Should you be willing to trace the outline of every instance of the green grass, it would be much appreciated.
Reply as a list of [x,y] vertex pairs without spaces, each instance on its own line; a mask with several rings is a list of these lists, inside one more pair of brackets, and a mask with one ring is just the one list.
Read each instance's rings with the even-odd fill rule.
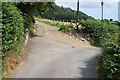
[[66,25],[58,22],[57,21],[47,20],[36,20],[42,22],[51,26],[58,27],[60,29],[58,30],[64,32],[65,31],[69,31],[74,29],[73,25],[69,24]]

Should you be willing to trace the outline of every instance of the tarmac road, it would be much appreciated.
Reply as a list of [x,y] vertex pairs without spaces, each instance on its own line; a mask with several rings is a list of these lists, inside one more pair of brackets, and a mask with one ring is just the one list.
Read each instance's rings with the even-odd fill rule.
[[17,78],[97,78],[96,65],[96,56],[100,50],[101,49],[91,46],[89,43],[80,41],[64,34],[58,31],[57,32],[58,28],[52,27],[42,23],[38,22],[37,23],[37,35],[39,36],[34,37],[28,44],[30,48],[29,48],[30,50],[28,52],[28,58],[27,63],[20,68],[17,72],[14,77]]

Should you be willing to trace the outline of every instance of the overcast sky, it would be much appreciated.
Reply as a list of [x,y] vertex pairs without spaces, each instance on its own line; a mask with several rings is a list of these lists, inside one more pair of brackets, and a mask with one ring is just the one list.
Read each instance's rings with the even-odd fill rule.
[[[101,18],[101,6],[100,1],[102,0],[79,0],[80,2],[80,10],[85,13],[89,15],[89,16],[93,16],[94,18],[99,19]],[[118,20],[118,1],[120,1],[120,0],[104,0],[105,4],[104,2],[104,18]],[[67,7],[69,7],[75,10],[76,10],[77,0],[57,0],[55,1],[57,5]]]

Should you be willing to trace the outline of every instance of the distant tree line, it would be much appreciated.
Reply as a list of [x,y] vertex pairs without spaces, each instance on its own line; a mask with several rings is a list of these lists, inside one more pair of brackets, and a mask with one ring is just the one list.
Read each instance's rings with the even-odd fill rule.
[[[40,14],[42,18],[52,19],[56,20],[67,21],[76,20],[77,17],[76,12],[77,11],[70,9],[72,8],[64,8],[63,6],[59,6],[55,4],[54,3],[54,7],[53,8],[48,10],[48,11],[45,12]],[[87,20],[85,19],[92,18],[93,20],[93,17],[89,16],[86,14],[80,11],[79,14],[79,18],[82,19]]]

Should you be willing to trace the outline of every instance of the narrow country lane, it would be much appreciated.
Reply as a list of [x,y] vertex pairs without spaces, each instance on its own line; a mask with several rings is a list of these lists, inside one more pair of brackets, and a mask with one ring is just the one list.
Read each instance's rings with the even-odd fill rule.
[[100,48],[92,47],[88,42],[84,41],[84,42],[67,35],[58,31],[58,28],[49,26],[45,24],[38,22],[37,23],[37,35],[39,35],[35,37],[29,42],[28,46],[30,47],[28,53],[28,58],[27,63],[20,68],[17,72],[14,77],[17,78],[80,78],[95,78],[97,77],[96,68],[96,56],[100,50],[98,49]]

